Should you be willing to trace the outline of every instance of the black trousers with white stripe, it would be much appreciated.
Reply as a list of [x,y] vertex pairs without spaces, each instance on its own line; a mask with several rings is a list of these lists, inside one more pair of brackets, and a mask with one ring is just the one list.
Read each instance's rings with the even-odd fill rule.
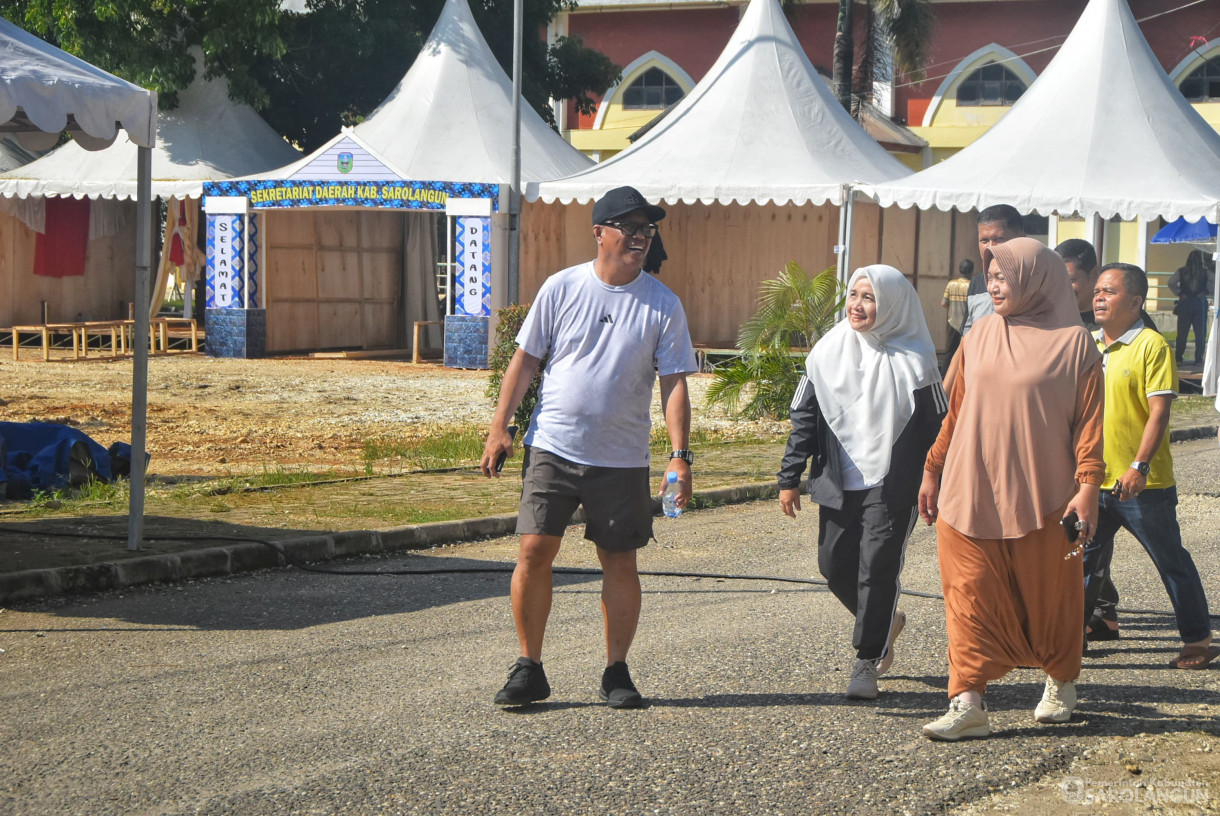
[[819,568],[831,591],[856,619],[852,642],[860,659],[875,660],[884,656],[889,632],[897,607],[906,544],[916,517],[914,504],[891,508],[882,499],[882,485],[867,490],[844,492],[842,510],[820,505],[818,549]]

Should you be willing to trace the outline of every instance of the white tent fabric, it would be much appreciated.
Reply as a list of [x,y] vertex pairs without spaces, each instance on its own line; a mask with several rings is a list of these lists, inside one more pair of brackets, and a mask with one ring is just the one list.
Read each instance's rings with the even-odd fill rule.
[[6,20],[0,18],[0,123],[15,120],[27,127],[29,135],[23,134],[18,138],[30,149],[46,149],[54,145],[59,133],[67,128],[86,148],[99,149],[114,141],[120,125],[137,145],[150,147],[155,143],[156,95],[110,74],[44,42]]
[[[85,148],[100,149],[115,140],[118,121],[138,147],[138,163],[135,292],[137,302],[148,302],[151,246],[151,150],[156,140],[157,107],[156,94],[126,82],[45,43],[0,18],[0,122],[21,134],[42,130],[54,142],[66,127]],[[135,322],[133,350],[132,422],[128,550],[139,550],[143,536],[145,497],[149,324],[142,320]]]
[[[512,83],[492,54],[465,0],[447,0],[440,17],[408,73],[380,106],[362,123],[335,139],[350,136],[402,179],[478,183],[507,183],[511,182]],[[587,168],[592,162],[549,127],[528,104],[521,105],[521,177],[523,182],[556,178]],[[304,159],[257,178],[291,178],[331,147],[331,142]]]
[[33,161],[38,157],[37,153],[27,150],[18,142],[14,136],[6,136],[0,140],[0,172],[6,172],[20,167]]
[[[201,53],[196,54],[196,80],[179,94],[179,107],[160,114],[157,125],[157,143],[152,152],[152,196],[163,198],[200,198],[204,181],[227,179],[281,166],[300,155],[251,108],[230,101],[224,78],[204,80]],[[114,145],[103,151],[87,151],[74,141],[66,144],[39,159],[0,176],[0,195],[21,197],[46,196],[134,199],[136,194],[137,147],[122,134]]]
[[946,160],[905,179],[859,188],[885,206],[971,210],[1005,202],[1024,212],[1117,216],[1125,220],[1161,218],[1215,219],[1220,198],[1220,136],[1199,116],[1169,79],[1142,35],[1125,0],[1091,0],[1057,55],[1010,111],[978,140]]
[[802,204],[842,203],[844,183],[886,181],[903,177],[911,172],[870,137],[842,108],[810,62],[776,0],[751,0],[733,36],[710,70],[664,119],[632,146],[595,167],[568,178],[527,186],[525,196],[529,200],[586,202],[619,185],[634,185],[649,201]]

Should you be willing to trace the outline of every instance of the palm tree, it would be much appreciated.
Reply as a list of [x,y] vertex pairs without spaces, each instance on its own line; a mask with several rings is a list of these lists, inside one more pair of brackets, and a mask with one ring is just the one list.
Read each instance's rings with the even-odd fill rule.
[[[833,265],[812,278],[794,260],[774,279],[760,284],[759,311],[741,328],[737,345],[742,354],[731,363],[718,369],[706,395],[708,405],[723,404],[729,413],[750,418],[768,417],[785,418],[799,378],[803,357],[832,326],[843,301],[843,288],[837,277],[837,269]],[[794,355],[793,347],[804,350]]]
[[927,50],[933,23],[932,0],[866,0],[865,52],[857,68],[854,57],[853,18],[854,4],[861,0],[840,0],[833,55],[832,86],[837,97],[846,110],[856,116],[858,106],[853,104],[853,97],[870,97],[878,66],[877,46],[887,43],[892,44],[895,69],[901,73],[919,77],[927,57]]

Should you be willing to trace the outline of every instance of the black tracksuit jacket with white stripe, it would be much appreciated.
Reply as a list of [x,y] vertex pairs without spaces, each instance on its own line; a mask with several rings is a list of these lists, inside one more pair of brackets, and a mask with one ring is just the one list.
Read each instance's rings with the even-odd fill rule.
[[[798,487],[808,463],[810,467],[809,495],[816,503],[840,510],[843,504],[842,476],[838,452],[840,448],[822,414],[813,385],[806,376],[801,377],[790,411],[792,428],[778,478],[778,485],[782,490]],[[947,398],[940,381],[916,390],[914,412],[892,447],[890,470],[882,483],[882,498],[889,507],[913,506],[917,499],[927,453],[937,437],[947,409]]]

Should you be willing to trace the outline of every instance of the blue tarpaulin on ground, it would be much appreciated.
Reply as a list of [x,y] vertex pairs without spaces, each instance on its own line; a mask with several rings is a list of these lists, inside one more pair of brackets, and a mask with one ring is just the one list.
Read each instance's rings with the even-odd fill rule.
[[80,485],[94,478],[109,481],[116,476],[127,475],[130,457],[130,446],[124,443],[116,443],[108,450],[77,429],[62,424],[38,422],[24,423],[0,422],[0,480],[8,483],[0,489],[7,498],[27,499],[37,491],[52,491],[71,485]]

